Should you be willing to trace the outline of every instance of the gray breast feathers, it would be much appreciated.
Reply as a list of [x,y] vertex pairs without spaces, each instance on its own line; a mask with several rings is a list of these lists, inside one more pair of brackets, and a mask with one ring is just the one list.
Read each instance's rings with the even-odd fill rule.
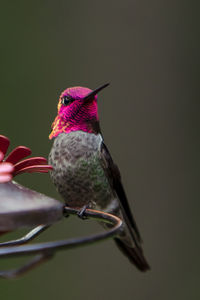
[[101,164],[100,157],[100,152],[102,141],[101,135],[97,135],[80,131],[76,131],[68,134],[60,134],[54,142],[49,158],[49,162],[54,168],[51,174],[52,179],[58,190],[68,204],[79,206],[87,204],[86,202],[89,201],[96,203],[101,202],[104,207],[109,199],[114,198],[108,181]]

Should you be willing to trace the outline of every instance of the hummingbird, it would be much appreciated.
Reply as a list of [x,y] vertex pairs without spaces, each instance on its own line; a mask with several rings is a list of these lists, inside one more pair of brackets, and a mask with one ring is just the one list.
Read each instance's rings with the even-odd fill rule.
[[80,86],[68,88],[61,93],[58,103],[58,113],[52,125],[52,130],[49,136],[50,139],[54,138],[53,145],[49,155],[49,163],[54,167],[50,174],[53,182],[67,205],[80,208],[80,212],[84,212],[84,208],[88,207],[98,209],[115,215],[121,218],[123,222],[122,228],[120,233],[114,240],[118,247],[140,271],[146,271],[150,268],[143,254],[141,237],[138,228],[131,212],[125,191],[121,180],[121,176],[118,167],[114,162],[105,143],[101,132],[98,113],[97,94],[110,84],[107,83],[94,90]]

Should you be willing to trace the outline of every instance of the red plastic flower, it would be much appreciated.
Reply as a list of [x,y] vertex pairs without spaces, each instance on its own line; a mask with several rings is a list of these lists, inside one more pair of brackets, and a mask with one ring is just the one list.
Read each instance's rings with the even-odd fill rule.
[[52,170],[52,166],[51,166],[47,164],[47,160],[43,157],[34,157],[26,159],[23,159],[31,154],[31,150],[28,148],[24,146],[19,146],[17,147],[5,158],[6,153],[9,146],[10,142],[8,138],[2,135],[0,135],[0,183],[9,181],[15,176],[19,174],[25,173],[34,173],[32,172],[46,173],[50,170]]

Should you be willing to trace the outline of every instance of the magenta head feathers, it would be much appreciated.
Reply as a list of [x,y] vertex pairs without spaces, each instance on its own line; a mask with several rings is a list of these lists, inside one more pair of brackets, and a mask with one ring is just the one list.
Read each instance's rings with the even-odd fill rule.
[[105,84],[98,88],[93,91],[87,88],[83,87],[72,87],[65,90],[61,93],[58,104],[58,114],[54,121],[52,125],[52,131],[49,137],[51,139],[57,136],[61,133],[68,133],[72,131],[82,130],[86,132],[97,133],[100,131],[99,124],[98,112],[97,101],[97,93],[101,90],[110,84]]

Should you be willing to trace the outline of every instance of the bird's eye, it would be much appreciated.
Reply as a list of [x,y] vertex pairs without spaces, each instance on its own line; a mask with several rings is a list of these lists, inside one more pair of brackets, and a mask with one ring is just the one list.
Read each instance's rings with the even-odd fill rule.
[[62,104],[66,106],[70,104],[72,102],[72,98],[71,98],[68,96],[64,96],[62,99]]

